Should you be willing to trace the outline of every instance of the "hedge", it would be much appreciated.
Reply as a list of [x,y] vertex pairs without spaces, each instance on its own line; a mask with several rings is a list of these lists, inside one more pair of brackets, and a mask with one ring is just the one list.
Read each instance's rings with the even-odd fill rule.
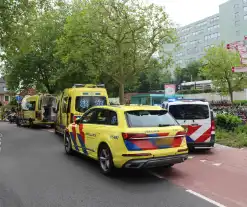
[[217,114],[216,119],[216,126],[222,129],[224,129],[228,131],[232,131],[242,124],[243,123],[241,119],[237,116],[232,115],[228,114]]

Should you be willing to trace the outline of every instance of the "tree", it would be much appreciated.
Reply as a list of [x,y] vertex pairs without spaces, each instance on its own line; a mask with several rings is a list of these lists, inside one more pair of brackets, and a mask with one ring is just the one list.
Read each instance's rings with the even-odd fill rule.
[[[60,36],[63,31],[63,27],[66,20],[66,16],[69,12],[69,8],[68,5],[60,1],[59,1],[49,9],[44,10],[36,9],[30,16],[34,17],[28,26],[30,34],[26,33],[29,38],[27,42],[23,40],[11,50],[9,46],[5,49],[6,55],[5,59],[6,61],[4,73],[6,77],[7,83],[9,88],[14,90],[21,86],[28,87],[36,87],[46,92],[53,93],[57,90],[57,79],[59,79],[58,71],[65,67],[61,60],[55,56],[54,57],[56,46],[56,39]],[[24,50],[23,48],[26,43],[29,47]],[[16,48],[20,52],[14,52]]]
[[64,35],[58,40],[58,55],[66,62],[71,60],[78,61],[84,61],[87,66],[93,73],[98,74],[104,73],[112,78],[119,85],[119,91],[120,103],[124,104],[124,88],[131,78],[138,76],[141,71],[147,70],[150,60],[155,53],[161,48],[162,44],[175,42],[175,31],[163,7],[156,6],[152,4],[148,5],[136,0],[95,0],[87,1],[83,1],[83,10],[75,12],[69,17],[64,29]]
[[233,101],[233,92],[239,90],[243,89],[246,86],[247,82],[247,77],[246,73],[233,73],[231,69],[233,65],[234,66],[240,65],[240,58],[238,54],[234,52],[228,51],[225,46],[223,42],[219,46],[211,48],[206,51],[206,55],[203,57],[202,62],[206,64],[201,68],[201,74],[213,81],[214,86],[222,93],[228,93],[232,103]]
[[194,62],[190,62],[186,67],[187,68],[179,68],[179,67],[175,69],[175,73],[174,74],[176,83],[179,84],[181,84],[183,81],[188,82],[193,81],[197,81],[205,79],[206,78],[201,75],[203,74],[200,74],[200,69],[202,66],[201,62],[199,61],[192,61]]

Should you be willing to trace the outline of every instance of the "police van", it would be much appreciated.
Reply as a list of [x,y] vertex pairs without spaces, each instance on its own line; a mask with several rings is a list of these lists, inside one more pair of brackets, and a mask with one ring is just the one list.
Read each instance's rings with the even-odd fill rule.
[[202,99],[170,99],[162,104],[162,108],[166,109],[170,112],[180,125],[184,127],[187,132],[186,136],[187,144],[190,150],[192,150],[195,148],[204,148],[209,149],[214,147],[215,141],[215,125],[213,112],[211,111],[209,103]]

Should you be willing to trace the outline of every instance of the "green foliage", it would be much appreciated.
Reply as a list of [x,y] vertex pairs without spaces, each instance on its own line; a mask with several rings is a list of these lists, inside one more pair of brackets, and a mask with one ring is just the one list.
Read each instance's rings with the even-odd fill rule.
[[15,97],[12,97],[8,105],[15,106],[19,105],[18,104]]
[[235,105],[241,105],[246,106],[247,104],[247,100],[237,100],[232,103]]
[[[128,0],[124,1],[116,0],[92,0],[90,1],[83,1],[83,10],[77,10],[69,17],[64,29],[64,35],[58,40],[58,51],[57,55],[62,58],[66,64],[70,61],[83,62],[93,75],[103,73],[111,77],[119,85],[119,92],[120,102],[124,103],[124,86],[132,79],[148,69],[151,57],[160,50],[162,45],[175,42],[175,31],[163,7],[145,4],[140,1]],[[170,58],[163,61],[168,64],[170,63]]]
[[187,82],[194,81],[204,80],[206,78],[202,76],[203,75],[199,73],[202,66],[202,64],[198,61],[193,61],[188,64],[186,68],[176,68],[174,74],[176,83],[179,84],[183,82],[183,81]]
[[245,124],[244,126],[240,126],[238,127],[233,131],[229,131],[222,129],[217,129],[216,134],[216,142],[220,144],[232,147],[242,148],[243,147],[247,147],[247,127]]
[[[9,89],[16,90],[21,86],[26,88],[35,86],[43,92],[54,93],[57,89],[57,79],[59,79],[61,73],[58,73],[58,70],[62,70],[65,66],[59,58],[55,57],[56,40],[61,35],[65,21],[69,11],[68,6],[60,1],[58,1],[52,6],[49,4],[43,4],[41,11],[39,8],[37,3],[34,10],[29,15],[29,23],[27,26],[27,30],[20,28],[20,32],[25,34],[23,35],[29,38],[20,39],[18,45],[9,44],[11,47],[4,47],[6,55],[5,60],[5,67],[3,72],[6,78]],[[19,48],[19,52],[13,52],[17,48]],[[9,49],[14,46],[15,49]]]
[[242,120],[237,116],[235,116],[228,114],[217,114],[216,119],[216,126],[226,130],[231,131],[233,130],[241,124],[242,124]]
[[224,43],[221,43],[221,45],[217,47],[210,48],[206,51],[206,55],[203,57],[202,61],[204,65],[201,69],[201,74],[207,78],[208,79],[212,80],[215,87],[220,90],[222,94],[229,94],[232,102],[233,102],[233,91],[243,90],[242,89],[246,87],[247,81],[247,74],[245,73],[233,73],[231,70],[232,66],[238,66],[240,63],[240,59],[238,54],[227,50]]

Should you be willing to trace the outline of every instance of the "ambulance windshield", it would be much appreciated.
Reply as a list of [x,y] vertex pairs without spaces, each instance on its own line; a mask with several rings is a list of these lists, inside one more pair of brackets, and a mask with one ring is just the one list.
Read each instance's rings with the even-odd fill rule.
[[94,106],[96,106],[107,105],[106,98],[105,96],[77,96],[76,99],[75,107],[76,111],[80,112],[84,112],[83,113],[90,108]]
[[187,120],[204,119],[208,119],[209,117],[209,108],[207,105],[193,104],[183,104],[179,105],[170,105],[169,107],[169,111],[173,116],[175,119],[180,120]]

